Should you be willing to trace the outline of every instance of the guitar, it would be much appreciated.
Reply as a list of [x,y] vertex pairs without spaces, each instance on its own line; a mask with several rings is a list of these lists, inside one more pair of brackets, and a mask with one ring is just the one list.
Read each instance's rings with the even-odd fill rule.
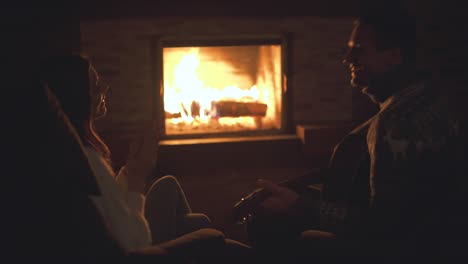
[[[262,188],[254,191],[246,196],[242,198],[233,206],[232,211],[232,218],[236,224],[244,224],[249,221],[250,218],[258,206],[272,194],[267,190]],[[278,183],[279,186],[285,187],[290,189],[299,194],[303,194],[310,190],[308,185],[322,183],[322,174],[317,171],[312,171],[308,173],[296,178],[288,180]]]
[[[332,155],[329,166],[324,170],[310,172],[300,177],[278,183],[281,186],[286,187],[300,194],[310,191],[309,185],[323,183],[326,179],[328,187],[322,193],[325,197],[342,200],[347,200],[349,196],[356,195],[353,192],[355,188],[351,187],[357,182],[369,178],[369,168],[365,166],[369,164],[369,158],[366,137],[369,126],[376,115],[353,130],[337,144]],[[234,206],[232,210],[232,218],[239,224],[244,224],[250,221],[257,207],[266,199],[271,195],[267,190],[259,189],[242,198]]]

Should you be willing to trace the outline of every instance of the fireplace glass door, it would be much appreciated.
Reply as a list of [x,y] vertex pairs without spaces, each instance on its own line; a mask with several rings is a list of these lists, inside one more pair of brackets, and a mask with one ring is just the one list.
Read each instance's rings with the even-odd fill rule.
[[161,41],[161,104],[164,113],[163,117],[164,135],[169,136],[196,136],[252,135],[282,132],[284,121],[284,99],[285,83],[284,39],[280,38],[272,39],[251,39],[195,41]]

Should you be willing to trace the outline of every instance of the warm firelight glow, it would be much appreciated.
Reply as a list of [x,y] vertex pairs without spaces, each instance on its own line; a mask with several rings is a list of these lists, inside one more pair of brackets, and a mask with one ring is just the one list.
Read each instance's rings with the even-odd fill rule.
[[[265,76],[261,78],[257,76],[257,80],[251,81],[246,74],[239,74],[234,78],[232,73],[237,71],[232,65],[224,61],[214,59],[204,64],[200,59],[200,48],[173,48],[173,52],[164,53],[164,107],[166,114],[166,127],[177,127],[192,130],[202,127],[207,128],[214,127],[239,127],[243,129],[256,129],[268,127],[268,121],[271,127],[275,127],[278,119],[278,103],[274,96],[273,87],[265,87],[266,85],[275,86],[279,80],[272,77],[273,81],[264,80]],[[219,110],[220,102],[255,104],[267,105],[262,117],[253,115],[237,116],[221,115]],[[236,81],[241,82],[244,87],[240,86]],[[249,87],[245,87],[248,83],[253,84]],[[278,59],[276,66],[281,65]],[[278,46],[278,56],[280,51]]]

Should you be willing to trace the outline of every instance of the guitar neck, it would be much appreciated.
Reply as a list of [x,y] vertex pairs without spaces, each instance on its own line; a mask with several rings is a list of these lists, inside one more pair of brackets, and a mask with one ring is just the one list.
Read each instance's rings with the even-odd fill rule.
[[[234,205],[233,210],[233,218],[242,222],[245,217],[254,210],[254,208],[258,206],[259,203],[268,197],[271,193],[265,189],[261,189],[241,199],[238,203]],[[303,194],[309,190],[308,185],[314,184],[321,183],[323,178],[322,171],[318,171],[316,170],[295,178],[278,183],[281,186],[286,187],[298,193],[299,194]]]
[[290,189],[298,193],[302,193],[307,189],[309,185],[322,183],[324,175],[323,171],[321,171],[315,170],[298,177],[280,182],[278,185],[289,188]]

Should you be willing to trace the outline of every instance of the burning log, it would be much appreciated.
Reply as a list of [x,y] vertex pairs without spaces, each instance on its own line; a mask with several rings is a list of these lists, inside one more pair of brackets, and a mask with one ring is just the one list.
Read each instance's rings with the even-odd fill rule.
[[263,117],[266,115],[267,105],[262,103],[248,102],[224,101],[220,101],[218,102],[212,102],[212,110],[216,115],[218,117],[241,117],[239,116]]
[[[200,116],[200,112],[201,108],[199,103],[195,101],[193,101],[190,106],[190,115],[195,118],[195,117]],[[182,117],[182,112],[175,113],[165,112],[165,118],[167,119],[174,118],[178,118]],[[182,103],[181,106],[183,112],[187,117],[189,114],[189,113],[185,106]]]
[[[267,109],[267,105],[262,103],[250,102],[223,101],[222,101],[214,101],[211,105],[211,110],[205,110],[205,114],[210,116],[214,118],[225,117],[239,117],[243,116],[254,117],[258,117],[260,118],[265,116]],[[191,103],[190,107],[192,117],[200,116],[201,106],[197,103]],[[165,112],[165,118],[179,118],[182,116],[182,112],[176,113]],[[189,114],[185,107],[182,109],[186,116]]]
[[179,113],[175,113],[165,112],[165,116],[166,120],[168,117],[169,119],[172,118],[180,118],[182,116],[180,112]]

